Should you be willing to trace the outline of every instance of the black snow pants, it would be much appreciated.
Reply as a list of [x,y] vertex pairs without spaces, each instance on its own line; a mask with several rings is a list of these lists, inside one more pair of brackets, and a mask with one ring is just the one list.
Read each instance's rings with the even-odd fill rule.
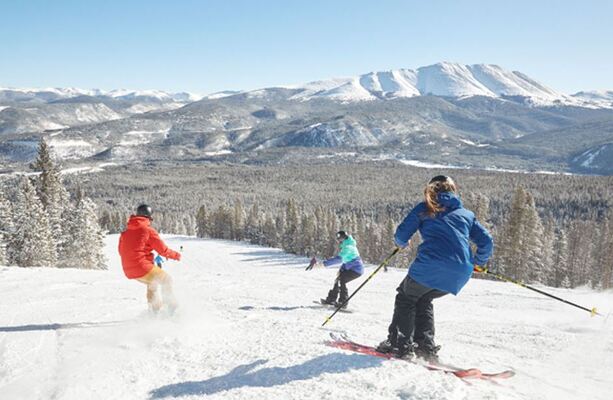
[[434,312],[432,302],[433,299],[441,297],[449,293],[424,286],[416,282],[407,275],[398,287],[395,302],[393,318],[388,330],[389,333],[388,338],[393,345],[400,347],[412,344],[417,344],[417,346],[425,351],[433,351],[436,346],[434,340],[435,333],[434,320]]
[[[351,270],[340,270],[336,280],[335,280],[333,288],[329,292],[326,301],[331,302],[337,301],[338,296],[338,303],[343,303],[348,297],[348,290],[346,285],[347,283],[356,279],[361,276],[361,275]],[[340,292],[340,298],[339,295],[339,290]]]

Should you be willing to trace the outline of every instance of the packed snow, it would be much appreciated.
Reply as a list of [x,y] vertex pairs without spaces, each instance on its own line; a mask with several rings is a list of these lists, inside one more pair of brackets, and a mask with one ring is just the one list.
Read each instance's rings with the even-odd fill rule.
[[[399,269],[376,275],[350,303],[351,314],[338,313],[324,329],[319,326],[332,311],[312,303],[326,294],[335,277],[335,269],[304,270],[308,259],[243,243],[170,236],[164,237],[171,248],[183,247],[182,262],[168,261],[163,268],[173,276],[181,311],[173,317],[151,317],[146,311],[144,285],[124,278],[117,253],[118,235],[107,236],[108,271],[38,268],[0,267],[2,299],[0,317],[0,391],[3,399],[163,399],[167,398],[256,399],[505,399],[577,399],[608,400],[613,382],[613,318],[607,317],[613,308],[613,292],[600,293],[585,289],[571,290],[544,288],[558,296],[600,310],[606,317],[591,317],[587,313],[511,284],[472,279],[458,297],[448,296],[435,301],[438,343],[442,345],[441,358],[448,363],[490,371],[513,369],[517,376],[501,382],[466,381],[402,361],[390,361],[323,346],[330,332],[344,332],[356,340],[372,345],[385,338],[393,307],[395,288],[407,272]],[[348,284],[353,291],[367,276]]]

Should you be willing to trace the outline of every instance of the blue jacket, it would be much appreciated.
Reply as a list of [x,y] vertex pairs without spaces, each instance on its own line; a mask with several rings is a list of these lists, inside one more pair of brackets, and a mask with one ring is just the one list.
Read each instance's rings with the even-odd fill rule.
[[355,240],[352,236],[348,236],[340,245],[340,251],[338,256],[328,259],[323,262],[324,266],[328,267],[342,263],[340,270],[351,270],[361,275],[362,275],[364,271],[363,264],[357,249],[357,244]]
[[[491,235],[476,219],[473,212],[463,208],[461,200],[454,194],[450,192],[444,192],[438,194],[438,203],[446,209],[432,217],[427,214],[427,208],[424,202],[417,205],[405,218],[396,230],[395,241],[398,246],[405,247],[412,236],[418,229],[423,240],[418,249],[417,255],[410,267],[408,273],[411,278],[422,285],[457,295],[471,277],[473,270],[474,264],[482,266],[486,263],[493,250],[493,241]],[[472,255],[469,240],[477,245],[476,254]]]

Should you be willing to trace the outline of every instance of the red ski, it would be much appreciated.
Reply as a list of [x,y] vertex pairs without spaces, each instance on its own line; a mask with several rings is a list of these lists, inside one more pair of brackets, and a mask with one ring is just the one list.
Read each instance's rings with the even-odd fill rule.
[[378,352],[374,347],[361,344],[352,341],[345,337],[340,337],[330,333],[332,340],[323,342],[328,346],[356,352],[363,354],[389,359],[393,359],[405,361],[417,364],[422,366],[429,370],[443,372],[464,379],[482,379],[486,380],[495,379],[505,379],[515,376],[514,371],[508,370],[497,373],[483,373],[480,369],[474,368],[465,369],[453,367],[448,365],[428,363],[417,359],[410,360],[398,358],[391,354]]

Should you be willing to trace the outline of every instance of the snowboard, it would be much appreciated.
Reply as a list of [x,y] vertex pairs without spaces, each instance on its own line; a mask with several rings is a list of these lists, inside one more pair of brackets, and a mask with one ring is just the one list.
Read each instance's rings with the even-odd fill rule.
[[[324,308],[330,308],[328,309],[335,310],[337,307],[337,305],[327,304],[323,303],[320,301],[313,301],[313,303],[317,304]],[[351,313],[354,311],[347,309],[340,309],[339,312],[346,313]]]

